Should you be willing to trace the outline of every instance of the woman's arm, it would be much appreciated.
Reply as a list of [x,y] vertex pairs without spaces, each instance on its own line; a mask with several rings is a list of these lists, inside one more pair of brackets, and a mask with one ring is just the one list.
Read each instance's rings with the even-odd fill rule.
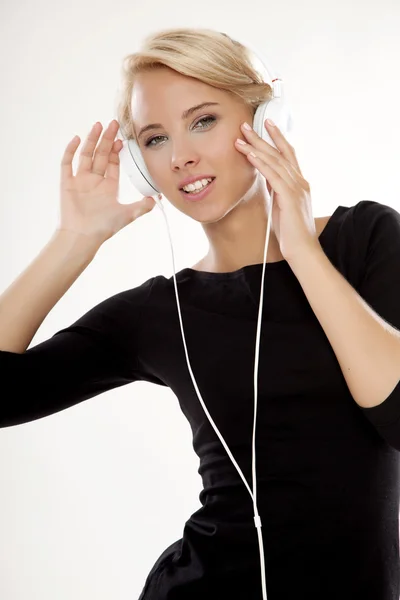
[[44,319],[59,300],[72,285],[93,259],[100,247],[93,240],[86,235],[64,230],[57,229],[50,240],[34,260],[0,296],[0,350],[18,353],[25,352]]

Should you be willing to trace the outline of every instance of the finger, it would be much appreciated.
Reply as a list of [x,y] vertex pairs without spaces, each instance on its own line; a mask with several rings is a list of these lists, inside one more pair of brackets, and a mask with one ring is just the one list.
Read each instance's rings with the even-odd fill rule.
[[288,161],[287,160],[286,165],[286,166],[293,179],[304,188],[306,188],[308,184],[308,183],[303,176],[299,170],[292,164]]
[[73,173],[72,162],[76,151],[81,141],[79,136],[75,136],[68,144],[62,157],[61,164],[61,184],[63,184],[69,179],[73,177]]
[[268,156],[259,152],[253,153],[257,156],[252,156],[250,152],[246,155],[249,160],[261,173],[278,193],[283,193],[282,184],[286,184],[290,189],[295,190],[296,182],[286,168],[281,164],[280,164],[269,155]]
[[[95,150],[93,163],[91,168],[92,172],[104,176],[109,164],[110,154],[113,150],[115,138],[119,128],[119,124],[114,118],[109,124],[103,134],[99,144]],[[115,156],[113,160],[115,161]]]
[[302,176],[301,172],[294,149],[288,142],[277,126],[272,126],[265,120],[264,125],[273,142],[276,146],[276,149],[269,143],[261,138],[254,130],[255,129],[247,130],[242,123],[241,129],[247,141],[255,147],[259,151],[289,162],[299,173]]
[[270,144],[261,138],[254,130],[255,129],[247,130],[244,126],[244,124],[241,125],[241,130],[245,137],[245,141],[261,152],[264,152],[276,157],[280,157],[280,152]]
[[295,150],[292,145],[288,142],[280,130],[276,125],[270,125],[266,119],[264,125],[270,136],[272,140],[281,154],[292,164],[301,176],[301,170],[296,157]]
[[[275,148],[265,140],[260,137],[252,128],[250,130],[245,127],[245,124],[241,124],[241,129],[246,139],[247,145],[239,145],[236,139],[236,147],[244,151],[248,155],[253,149],[258,158],[271,167],[290,185],[293,183],[293,178],[289,166],[289,162],[279,150]],[[276,141],[271,137],[274,143]],[[273,129],[277,127],[272,127]]]
[[[260,151],[255,146],[248,144],[240,144],[236,142],[236,148],[246,155],[250,162],[256,166],[265,177],[267,175],[262,170],[262,166],[266,165],[278,175],[289,185],[292,187],[294,182],[292,177],[281,158],[271,154]],[[255,158],[250,155],[252,151],[256,156]]]
[[101,123],[96,123],[92,128],[89,133],[82,147],[79,158],[77,173],[84,172],[91,172],[92,168],[93,160],[93,154],[101,132],[102,131],[102,127]]
[[142,200],[133,202],[133,203],[125,205],[126,206],[126,210],[128,217],[129,222],[132,222],[150,212],[151,212],[156,204],[154,198],[150,197],[144,197]]
[[105,173],[105,177],[112,179],[119,180],[120,172],[120,164],[119,153],[123,146],[122,140],[116,140],[113,144],[112,150],[109,155],[108,165]]

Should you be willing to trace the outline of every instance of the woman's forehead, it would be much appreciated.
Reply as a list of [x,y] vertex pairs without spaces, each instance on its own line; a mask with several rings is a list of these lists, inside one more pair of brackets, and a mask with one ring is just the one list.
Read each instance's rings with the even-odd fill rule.
[[152,123],[161,122],[162,117],[183,118],[187,118],[193,114],[193,107],[207,102],[224,107],[228,101],[232,101],[226,92],[192,78],[187,77],[180,74],[160,73],[153,72],[141,74],[133,86],[131,108],[136,131]]

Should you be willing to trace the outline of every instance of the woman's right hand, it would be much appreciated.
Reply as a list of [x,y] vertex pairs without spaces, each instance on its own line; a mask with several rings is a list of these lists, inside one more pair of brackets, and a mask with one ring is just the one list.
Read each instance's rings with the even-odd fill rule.
[[151,197],[144,197],[139,201],[128,204],[121,204],[118,200],[120,167],[119,152],[123,146],[121,139],[115,140],[120,125],[113,119],[104,132],[98,146],[96,147],[102,128],[101,123],[97,122],[90,132],[81,150],[77,171],[74,177],[72,167],[72,161],[81,139],[76,136],[67,146],[61,164],[61,171],[60,194],[61,198],[59,230],[68,230],[88,236],[100,245],[124,227],[141,216],[151,211],[157,202]]

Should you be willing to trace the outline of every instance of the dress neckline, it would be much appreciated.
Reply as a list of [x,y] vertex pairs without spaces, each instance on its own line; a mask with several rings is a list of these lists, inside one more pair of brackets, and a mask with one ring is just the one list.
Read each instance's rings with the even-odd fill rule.
[[[251,271],[256,271],[262,268],[263,263],[256,263],[254,264],[246,265],[236,270],[228,272],[217,272],[201,271],[187,267],[183,269],[178,273],[181,275],[188,275],[193,278],[200,279],[224,279],[237,278],[242,274]],[[332,226],[336,216],[346,207],[339,205],[332,214],[324,228],[318,237],[319,241],[322,245]],[[267,262],[265,265],[266,270],[270,270],[287,269],[289,267],[289,263],[285,259],[274,262]]]

